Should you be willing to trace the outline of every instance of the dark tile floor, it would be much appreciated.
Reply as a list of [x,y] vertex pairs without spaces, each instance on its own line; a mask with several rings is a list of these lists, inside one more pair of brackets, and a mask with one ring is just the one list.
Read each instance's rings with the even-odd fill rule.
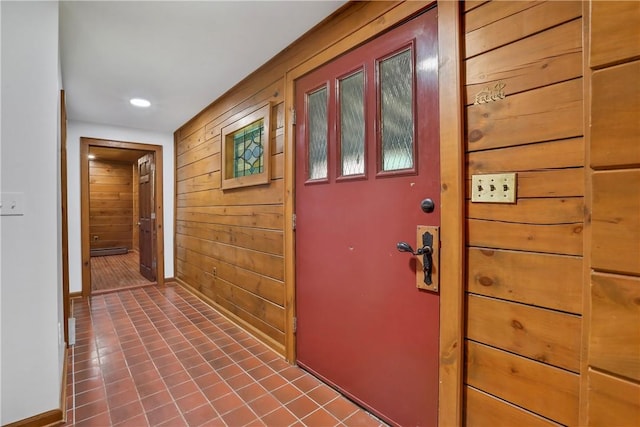
[[67,397],[67,425],[86,426],[373,426],[385,425],[304,371],[285,362],[281,357],[181,287],[162,287],[150,286],[94,296],[89,299],[74,299],[72,312],[76,320],[76,345],[69,350]]

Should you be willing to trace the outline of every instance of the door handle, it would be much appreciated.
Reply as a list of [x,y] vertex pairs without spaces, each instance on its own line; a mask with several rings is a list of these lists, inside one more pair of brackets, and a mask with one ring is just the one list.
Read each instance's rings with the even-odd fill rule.
[[423,257],[424,283],[428,285],[432,285],[433,257],[433,235],[429,232],[425,232],[422,236],[422,240],[423,246],[416,251],[407,243],[403,241],[397,243],[396,247],[398,251],[411,253],[413,255],[417,256],[422,255]]

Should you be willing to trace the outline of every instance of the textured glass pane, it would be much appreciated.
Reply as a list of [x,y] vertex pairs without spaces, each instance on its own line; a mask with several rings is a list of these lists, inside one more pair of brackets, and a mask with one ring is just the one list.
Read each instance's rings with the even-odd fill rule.
[[414,164],[413,153],[413,142],[414,124],[412,107],[413,85],[411,50],[407,50],[385,60],[379,64],[380,85],[382,144],[382,162],[384,171],[412,168]]
[[308,139],[309,149],[308,147],[309,156],[308,160],[309,164],[309,179],[320,179],[327,178],[327,136],[328,132],[327,109],[327,89],[324,88],[308,95]]
[[342,176],[364,174],[364,134],[365,130],[364,111],[364,81],[363,72],[361,71],[340,81],[340,126],[341,156]]
[[234,177],[239,177],[262,173],[264,168],[263,159],[264,159],[262,142],[264,126],[263,121],[261,120],[239,130],[233,134],[234,152]]

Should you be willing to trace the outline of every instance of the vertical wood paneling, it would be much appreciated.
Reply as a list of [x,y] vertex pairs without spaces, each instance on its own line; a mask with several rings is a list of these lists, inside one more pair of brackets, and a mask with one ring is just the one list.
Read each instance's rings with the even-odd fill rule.
[[599,68],[603,66],[621,62],[640,57],[640,19],[640,2],[634,1],[594,1],[591,3],[592,11],[590,64],[592,68]]
[[592,198],[591,207],[590,266],[590,279],[589,298],[585,302],[585,311],[589,310],[589,320],[585,334],[583,375],[589,379],[582,388],[584,396],[582,406],[581,421],[588,426],[613,425],[640,425],[640,278],[640,138],[640,107],[638,81],[640,50],[640,3],[617,1],[606,2],[592,1],[587,38],[591,44],[588,58],[590,83],[587,110],[590,121],[590,173],[586,178]]
[[[637,82],[640,75],[640,60],[594,72],[592,76],[591,154],[591,167],[596,168],[605,168],[609,166],[640,166],[640,86]],[[640,35],[637,42],[640,46]]]
[[599,273],[594,273],[592,277],[591,303],[592,307],[589,332],[590,352],[590,364],[594,367],[626,377],[640,382],[640,278]]
[[90,160],[89,165],[89,190],[90,206],[89,210],[90,222],[90,249],[117,247],[133,248],[133,230],[132,223],[134,205],[133,200],[133,174],[131,164],[100,160]]
[[[475,174],[517,172],[517,199],[515,204],[488,204],[467,202],[467,286],[466,335],[469,340],[466,379],[468,386],[465,421],[467,425],[532,425],[577,424],[579,412],[580,361],[582,328],[584,197],[585,148],[583,111],[582,2],[517,2],[491,1],[473,8],[465,15],[466,123],[467,179]],[[477,99],[475,94],[493,90],[502,91],[493,100]]]
[[590,371],[588,374],[589,380],[588,403],[588,425],[593,426],[626,426],[631,427],[640,425],[640,385],[627,381],[596,371]]
[[594,172],[593,177],[593,200],[592,223],[593,242],[592,249],[592,266],[600,270],[620,272],[625,273],[640,274],[640,169]]

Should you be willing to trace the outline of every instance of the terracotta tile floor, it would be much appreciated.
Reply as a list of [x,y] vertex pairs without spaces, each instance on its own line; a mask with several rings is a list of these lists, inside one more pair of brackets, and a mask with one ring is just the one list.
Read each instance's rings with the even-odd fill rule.
[[73,314],[76,319],[76,345],[69,350],[67,397],[67,425],[84,426],[311,426],[376,426],[385,425],[304,371],[285,362],[281,357],[182,288],[150,286],[73,300]]

